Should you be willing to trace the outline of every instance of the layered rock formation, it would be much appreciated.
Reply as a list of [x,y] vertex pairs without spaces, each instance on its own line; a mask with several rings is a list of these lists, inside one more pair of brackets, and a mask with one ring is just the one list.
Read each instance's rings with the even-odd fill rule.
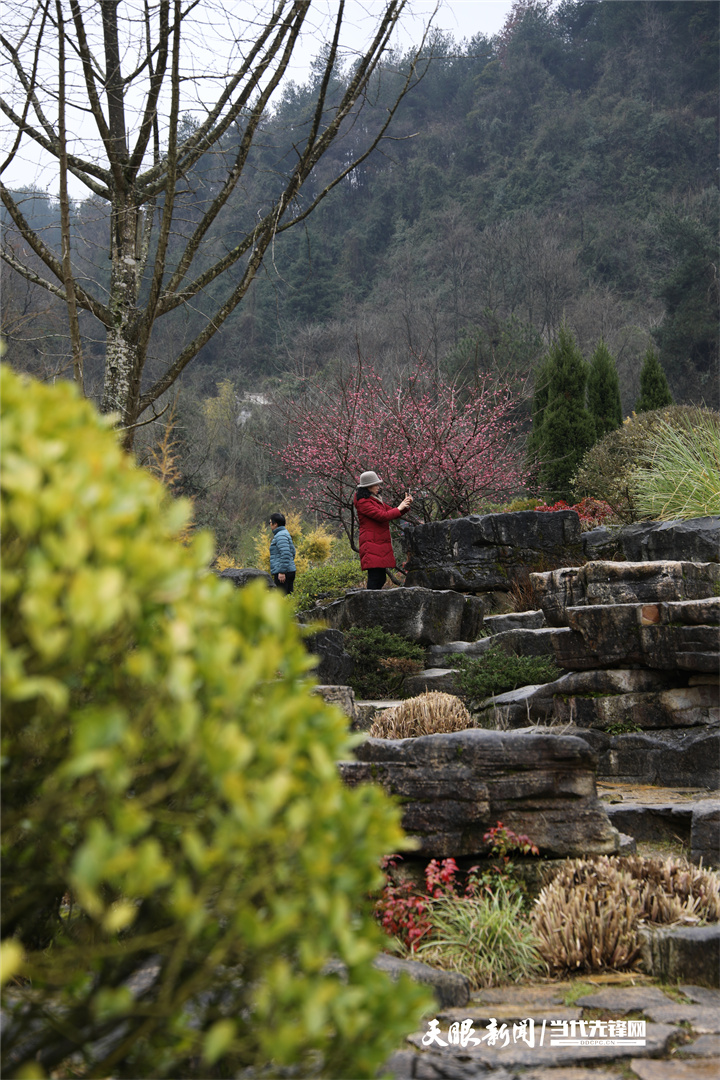
[[369,628],[378,627],[387,632],[400,635],[413,642],[426,645],[437,644],[456,639],[474,641],[482,630],[483,604],[481,599],[449,590],[440,591],[416,587],[385,590],[360,590],[348,592],[343,599],[301,614],[302,621],[323,620],[330,628],[341,631],[353,627]]
[[596,757],[583,739],[544,731],[528,733],[469,730],[402,740],[369,739],[355,750],[356,760],[339,765],[345,783],[377,782],[400,799],[405,830],[419,842],[421,855],[430,858],[482,854],[489,849],[482,836],[500,820],[509,828],[530,835],[543,854],[563,857],[617,852],[620,840],[597,796],[595,779]]
[[507,591],[518,578],[526,574],[529,568],[537,570],[582,563],[583,557],[580,522],[577,512],[569,510],[550,513],[531,511],[515,513],[482,515],[403,527],[403,542],[407,555],[407,586],[421,586],[432,589],[449,589],[470,593]]

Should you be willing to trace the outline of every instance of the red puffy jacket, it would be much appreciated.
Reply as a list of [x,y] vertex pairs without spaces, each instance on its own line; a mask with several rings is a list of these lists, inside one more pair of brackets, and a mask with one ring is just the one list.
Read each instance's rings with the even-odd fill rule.
[[355,495],[354,503],[359,523],[359,545],[361,565],[363,570],[374,568],[394,568],[396,564],[390,535],[389,522],[401,516],[405,512],[385,505],[379,497],[373,496],[358,500]]

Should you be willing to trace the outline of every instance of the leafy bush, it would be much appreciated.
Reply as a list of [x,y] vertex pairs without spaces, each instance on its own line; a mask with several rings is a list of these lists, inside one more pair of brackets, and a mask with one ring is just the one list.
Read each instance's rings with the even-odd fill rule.
[[386,632],[378,627],[366,628],[354,627],[345,632],[345,647],[355,663],[351,684],[356,696],[361,699],[372,700],[407,696],[402,689],[404,676],[421,670],[424,662],[424,649],[398,635]]
[[686,519],[720,514],[720,417],[716,414],[704,414],[692,427],[661,425],[657,432],[657,443],[651,466],[637,469],[631,476],[630,486],[638,512],[641,516],[659,520]]
[[292,595],[296,609],[302,611],[310,608],[318,601],[328,601],[341,598],[350,590],[360,588],[364,583],[364,573],[360,566],[359,560],[357,558],[330,562],[320,566],[312,567],[296,577],[294,591]]
[[459,656],[455,662],[459,670],[459,681],[463,695],[470,700],[477,701],[527,685],[551,682],[559,677],[560,672],[551,656],[518,656],[504,652],[499,645],[494,645],[481,657]]
[[720,917],[720,879],[717,874],[693,866],[682,858],[604,857],[588,860],[570,860],[538,897],[532,919],[533,929],[540,942],[539,950],[552,970],[561,971],[577,969],[620,968],[633,964],[640,952],[638,929],[640,920],[655,923],[718,921]]
[[374,721],[369,732],[372,737],[388,739],[401,739],[442,732],[464,730],[473,726],[473,721],[466,707],[458,697],[446,693],[436,692],[428,692],[406,700],[401,705],[383,710]]
[[[299,513],[290,510],[286,516],[286,526],[292,537],[296,549],[295,562],[298,573],[306,573],[314,564],[323,563],[330,557],[333,544],[333,537],[323,525],[309,527],[303,522]],[[272,531],[268,523],[264,523],[255,535],[253,542],[254,552],[254,563],[260,569],[270,572],[270,561],[269,550],[272,537]]]
[[710,410],[689,406],[673,406],[666,408],[647,412],[627,418],[620,428],[606,436],[592,447],[585,456],[572,481],[576,497],[590,496],[605,501],[622,522],[633,522],[639,514],[633,487],[632,474],[638,469],[651,469],[659,434],[665,424],[675,428],[691,428],[717,415]]
[[[48,387],[27,382],[2,369],[2,731],[3,1047],[5,1075],[55,1075],[69,1055],[82,1074],[113,1077],[238,1075],[240,1070],[287,1065],[332,1076],[370,1076],[419,1018],[426,995],[407,981],[394,986],[371,962],[383,939],[363,898],[381,883],[378,858],[403,843],[397,811],[377,786],[345,788],[334,763],[349,752],[345,718],[309,691],[307,654],[284,599],[260,586],[236,590],[207,571],[212,552],[211,536],[199,533],[186,547],[174,539],[187,521],[187,504],[170,501],[158,483],[120,451],[114,434],[67,382]],[[330,958],[345,962],[347,981],[326,972]],[[131,976],[144,968],[146,977],[130,989]]]

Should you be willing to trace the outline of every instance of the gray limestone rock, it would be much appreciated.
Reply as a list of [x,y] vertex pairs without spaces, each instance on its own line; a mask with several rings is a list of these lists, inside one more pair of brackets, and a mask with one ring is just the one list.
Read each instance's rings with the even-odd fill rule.
[[650,604],[602,604],[566,608],[568,629],[557,629],[552,632],[552,642],[557,663],[562,667],[574,670],[637,664],[662,670],[683,670],[695,672],[717,672],[720,656],[720,598]]
[[429,589],[404,587],[395,589],[373,590],[359,590],[348,592],[343,599],[303,614],[314,619],[323,619],[332,629],[343,630],[353,627],[379,627],[386,632],[398,634],[414,642],[427,645],[437,644],[461,638],[463,628],[477,629],[478,620],[483,614],[475,605],[468,616],[465,596],[450,590],[439,591]]
[[695,863],[702,861],[704,866],[720,867],[720,800],[707,800],[694,806],[692,814],[691,837],[691,860]]
[[444,644],[430,646],[426,651],[426,659],[429,667],[446,665],[449,657],[461,655],[475,657],[484,655],[492,645],[493,638],[482,638],[476,641],[452,641]]
[[[717,1060],[713,1063],[715,1066],[720,1059],[720,1035],[702,1035],[691,1043],[679,1046],[676,1053],[678,1057],[713,1058]],[[715,1007],[720,1009],[720,1004]]]
[[693,1030],[699,1034],[720,1034],[720,1012],[717,1008],[694,1004],[674,1002],[668,1002],[667,1004],[652,1007],[646,1010],[649,1018],[656,1022],[681,1024],[686,1022],[690,1024]]
[[350,719],[352,728],[357,719],[357,714],[353,689],[348,685],[321,685],[314,686],[312,692],[321,696],[326,703],[335,705],[341,709]]
[[380,953],[373,962],[375,967],[387,973],[392,979],[397,980],[401,974],[405,974],[415,981],[431,988],[434,992],[439,1005],[444,1008],[466,1006],[470,998],[470,983],[466,976],[458,972],[446,971],[432,967],[422,962],[402,959],[385,953]]
[[578,998],[576,1004],[583,1008],[600,1009],[615,1014],[624,1014],[634,1011],[639,1011],[647,1014],[647,1009],[662,1007],[673,1004],[673,1000],[666,995],[660,988],[649,986],[628,986],[624,987],[609,987]]
[[509,630],[527,629],[534,630],[543,628],[546,624],[544,613],[540,610],[530,610],[532,611],[515,612],[485,617],[482,627],[492,635]]
[[453,668],[434,667],[426,669],[416,674],[406,675],[403,681],[403,690],[409,698],[430,691],[454,694],[459,694],[459,678],[457,669]]
[[323,685],[347,685],[354,671],[354,661],[344,647],[344,636],[340,631],[331,629],[324,629],[305,639],[306,649],[320,658],[314,673],[316,677]]
[[720,733],[718,729],[689,729],[685,731],[647,734],[623,734],[612,736],[594,729],[571,728],[572,733],[586,740],[598,755],[598,778],[637,784],[651,784],[682,788],[703,787],[713,791],[720,786]]
[[548,624],[557,627],[567,625],[566,611],[568,607],[588,606],[598,604],[657,603],[662,601],[697,600],[717,596],[720,589],[720,564],[716,562],[698,563],[685,561],[631,562],[597,561],[578,567],[570,567],[531,575],[531,581]]
[[694,984],[712,987],[720,987],[720,923],[706,926],[651,926],[640,929],[641,952],[643,965],[646,972],[666,983],[681,981],[690,981]]
[[690,560],[697,562],[720,562],[720,517],[715,516],[679,521],[657,522],[644,522],[626,526],[620,530],[619,538],[626,560],[633,561]]
[[620,693],[608,696],[596,696],[591,692],[571,694],[556,694],[554,702],[554,718],[561,723],[572,723],[580,727],[598,728],[603,730],[627,728],[626,730],[695,727],[720,724],[720,694],[715,686],[694,686],[669,689],[653,693]]
[[597,797],[595,785],[595,756],[583,740],[539,731],[505,733],[472,729],[402,740],[369,739],[355,750],[356,761],[340,763],[341,777],[351,785],[374,780],[401,799],[404,829],[418,839],[423,856],[444,857],[483,853],[489,849],[482,835],[500,820],[510,828],[529,835],[545,855],[565,856],[612,853],[618,849],[618,837]]
[[482,515],[405,527],[402,539],[408,556],[406,585],[455,590],[473,593],[508,590],[516,579],[527,572],[528,567],[540,570],[553,565],[569,565],[583,561],[580,522],[575,510],[547,513],[529,511],[514,513]]

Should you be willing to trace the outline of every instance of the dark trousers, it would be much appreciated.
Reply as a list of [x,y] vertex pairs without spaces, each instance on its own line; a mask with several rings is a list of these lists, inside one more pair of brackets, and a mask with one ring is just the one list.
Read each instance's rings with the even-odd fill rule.
[[386,580],[386,570],[383,568],[369,568],[367,571],[367,589],[382,589]]
[[294,587],[294,582],[296,574],[296,570],[291,572],[286,571],[284,575],[286,580],[283,582],[279,581],[279,575],[274,573],[273,578],[276,586],[282,590],[283,590],[286,595],[292,594]]

